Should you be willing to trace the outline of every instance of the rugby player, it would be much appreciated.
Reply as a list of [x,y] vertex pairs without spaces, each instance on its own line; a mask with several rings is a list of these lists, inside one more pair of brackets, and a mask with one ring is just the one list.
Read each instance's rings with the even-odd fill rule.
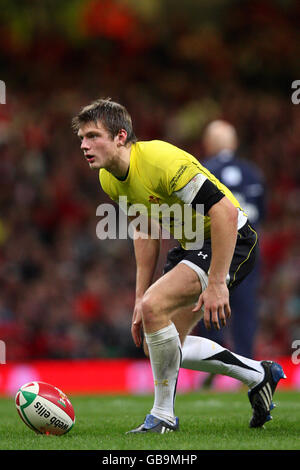
[[[134,240],[134,249],[136,261],[136,298],[132,321],[131,333],[137,348],[144,343],[145,354],[149,356],[154,380],[154,405],[141,425],[129,432],[134,433],[178,431],[179,421],[174,408],[179,367],[231,376],[243,382],[249,389],[248,395],[253,412],[249,427],[260,427],[271,418],[270,412],[273,406],[272,398],[279,380],[285,377],[282,367],[273,361],[258,361],[235,354],[211,340],[189,334],[202,316],[206,327],[222,328],[231,314],[229,302],[229,291],[233,289],[244,279],[254,266],[258,240],[256,232],[249,224],[247,216],[229,189],[216,178],[190,154],[169,143],[157,140],[149,141],[138,141],[133,130],[131,117],[125,107],[108,98],[97,100],[81,109],[72,121],[72,127],[79,137],[84,157],[91,168],[98,171],[102,190],[118,203],[120,196],[127,198],[128,207],[138,204],[145,217],[151,217],[153,204],[168,207],[175,205],[182,208],[181,226],[197,226],[197,218],[202,220],[203,233],[193,239],[186,237],[184,229],[178,238],[179,244],[168,253],[163,275],[153,283],[153,277],[159,255],[161,239],[151,235],[151,222],[147,226],[147,230],[141,228],[142,224],[137,225]],[[176,217],[172,217],[161,214],[156,222],[163,227],[167,220],[170,232],[175,235],[178,228]],[[186,206],[192,210],[185,211]]]

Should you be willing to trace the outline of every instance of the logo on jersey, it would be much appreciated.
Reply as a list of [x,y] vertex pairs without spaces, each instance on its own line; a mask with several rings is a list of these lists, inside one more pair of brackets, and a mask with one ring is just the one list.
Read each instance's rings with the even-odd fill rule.
[[182,175],[186,170],[187,169],[187,165],[181,165],[179,169],[177,171],[174,177],[171,179],[170,184],[170,188],[173,189],[174,189],[178,181]]
[[150,195],[148,200],[150,201],[148,202],[159,204],[160,202],[160,198],[158,197],[156,197],[152,195]]

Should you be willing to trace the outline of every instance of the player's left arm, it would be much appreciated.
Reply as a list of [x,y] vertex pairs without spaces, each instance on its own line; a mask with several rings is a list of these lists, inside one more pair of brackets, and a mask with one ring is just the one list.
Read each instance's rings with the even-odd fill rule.
[[220,329],[220,325],[225,326],[227,317],[228,319],[231,313],[229,301],[229,293],[226,281],[234,251],[237,237],[237,225],[238,213],[236,208],[227,197],[224,197],[215,204],[212,205],[207,214],[211,220],[211,232],[212,254],[210,269],[208,277],[208,286],[200,296],[194,311],[199,311],[203,304],[204,308],[204,323],[207,329],[210,329],[212,323],[216,329]]
[[216,329],[220,329],[220,325],[225,326],[226,320],[231,314],[229,302],[229,293],[226,282],[226,277],[228,273],[235,247],[237,235],[237,228],[238,210],[219,188],[203,174],[199,173],[193,177],[191,181],[180,190],[175,193],[184,203],[191,204],[194,209],[204,215],[210,217],[210,223],[212,250],[212,256],[208,279],[208,285],[206,289],[200,296],[194,310],[197,311],[204,305],[204,321],[206,328],[210,329],[212,322]]

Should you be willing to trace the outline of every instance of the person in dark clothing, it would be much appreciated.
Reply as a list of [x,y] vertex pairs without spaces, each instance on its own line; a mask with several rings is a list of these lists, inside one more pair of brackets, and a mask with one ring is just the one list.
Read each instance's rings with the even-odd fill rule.
[[[238,138],[236,130],[229,122],[217,120],[210,123],[205,129],[203,136],[203,145],[206,158],[202,164],[223,183],[228,187],[243,207],[253,228],[259,233],[261,224],[265,215],[265,201],[266,195],[264,179],[260,169],[251,162],[244,159],[238,154]],[[200,323],[201,334],[222,344],[228,341],[225,333],[229,333],[233,349],[239,354],[253,358],[255,353],[255,340],[258,324],[258,290],[260,278],[260,264],[258,259],[255,268],[244,281],[231,292],[231,307],[233,314],[226,330],[208,332]]]

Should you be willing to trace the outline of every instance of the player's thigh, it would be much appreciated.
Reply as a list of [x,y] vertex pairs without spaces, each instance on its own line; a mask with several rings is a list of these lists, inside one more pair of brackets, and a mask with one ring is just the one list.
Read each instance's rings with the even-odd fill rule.
[[150,304],[153,309],[157,309],[170,315],[170,317],[183,307],[193,306],[198,299],[201,292],[201,286],[199,278],[196,272],[188,266],[182,263],[180,263],[172,269],[172,270],[165,274],[154,283],[150,287],[146,292],[144,298],[145,304]]

